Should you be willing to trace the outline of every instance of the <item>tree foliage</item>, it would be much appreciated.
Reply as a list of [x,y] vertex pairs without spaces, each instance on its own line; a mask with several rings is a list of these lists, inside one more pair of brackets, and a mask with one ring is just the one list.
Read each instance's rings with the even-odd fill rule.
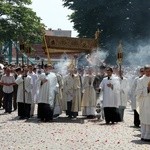
[[69,9],[73,10],[73,12],[69,17],[69,18],[74,24],[74,29],[79,33],[78,37],[94,37],[94,34],[98,27],[102,30],[101,37],[101,47],[102,45],[107,47],[114,47],[111,45],[115,44],[115,48],[119,40],[122,40],[134,44],[139,40],[147,40],[150,36],[150,28],[149,30],[150,24],[150,1],[148,0],[63,0],[63,2],[64,6],[69,8]]
[[29,8],[26,6],[31,4],[31,0],[0,0],[0,41],[2,42],[10,40],[18,41],[19,40],[29,43],[31,43],[40,42],[43,32],[44,24],[41,23],[41,21],[40,17],[37,17],[36,13],[30,8]]
[[74,23],[74,28],[79,32],[79,36],[83,37],[84,36],[91,37],[97,28],[97,24],[100,24],[100,28],[104,31],[105,38],[112,36],[114,37],[123,38],[129,37],[144,38],[150,35],[150,31],[148,29],[150,25],[150,1],[144,0],[116,0],[112,1],[108,0],[81,0],[83,1],[75,0],[63,0],[64,2],[64,6],[74,11],[70,16],[70,20]]

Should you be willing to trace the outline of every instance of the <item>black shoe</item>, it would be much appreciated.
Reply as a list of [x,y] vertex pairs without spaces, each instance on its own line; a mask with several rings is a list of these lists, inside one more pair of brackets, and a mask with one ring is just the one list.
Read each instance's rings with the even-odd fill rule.
[[106,122],[107,126],[110,122]]
[[40,118],[40,121],[43,122],[44,122],[45,119],[44,118]]
[[24,119],[28,120],[30,117],[24,117]]
[[78,120],[76,119],[78,118],[74,117],[70,120]]
[[25,119],[25,117],[21,117],[23,116],[19,117],[19,120],[21,120]]
[[52,122],[54,120],[52,119],[45,119],[44,123],[45,122]]
[[52,116],[55,118],[59,117],[59,114],[56,114]]
[[71,119],[73,117],[69,115],[68,118]]
[[140,126],[138,125],[133,125],[137,128],[140,128]]
[[92,115],[88,115],[87,118],[89,119],[93,119],[95,117]]
[[146,142],[150,142],[150,139],[147,139],[141,138],[141,140]]

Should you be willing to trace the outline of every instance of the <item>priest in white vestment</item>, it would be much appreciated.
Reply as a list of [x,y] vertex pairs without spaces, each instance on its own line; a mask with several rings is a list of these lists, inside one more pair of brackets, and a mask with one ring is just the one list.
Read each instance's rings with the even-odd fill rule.
[[131,104],[132,109],[134,112],[134,125],[135,127],[139,127],[140,125],[140,123],[139,114],[137,110],[138,104],[136,96],[136,91],[137,85],[139,82],[139,81],[144,74],[144,68],[140,68],[139,72],[139,76],[137,77],[135,77],[134,81],[133,79],[133,84],[132,84],[130,92]]
[[74,68],[69,68],[68,71],[69,73],[64,77],[63,92],[63,110],[67,111],[66,112],[66,115],[70,118],[72,118],[73,114],[71,110],[72,106],[72,101],[74,97]]
[[32,97],[31,109],[30,114],[32,117],[34,115],[34,111],[36,99],[36,92],[37,94],[36,88],[37,90],[36,86],[37,78],[38,78],[37,74],[33,72],[33,67],[34,66],[30,65],[28,67],[29,70],[27,74],[28,75],[31,77],[32,81],[32,85],[33,87],[31,91]]
[[120,105],[119,106],[120,118],[122,122],[124,119],[124,111],[127,105],[128,97],[129,86],[127,78],[126,79],[123,75],[123,71],[121,71],[121,74],[119,79],[120,85]]
[[18,116],[20,116],[19,120],[20,119],[26,119],[30,118],[30,114],[32,99],[31,91],[32,89],[32,84],[31,77],[27,75],[28,69],[29,68],[25,67],[24,70],[23,74],[18,75],[17,80],[16,78],[15,82],[18,86],[17,96],[18,108]]
[[48,122],[52,120],[53,120],[53,113],[55,102],[56,94],[58,91],[58,86],[59,88],[58,84],[56,74],[51,71],[53,68],[51,64],[47,64],[49,65],[45,65],[45,73],[42,73],[39,78],[40,81],[41,79],[41,85],[39,93],[38,107],[40,115],[39,113],[38,115],[41,120],[41,121]]
[[139,110],[141,125],[141,140],[146,141],[150,141],[150,65],[148,65],[144,67],[145,74],[140,80],[137,86],[136,92],[136,96],[139,103]]
[[78,73],[77,69],[75,69],[74,74],[74,84],[73,88],[74,92],[74,96],[72,102],[72,106],[71,110],[73,114],[73,117],[77,118],[76,117],[78,116],[78,112],[81,111],[81,84],[80,75]]
[[105,77],[102,81],[100,85],[100,90],[103,91],[103,105],[105,118],[106,124],[109,124],[111,121],[113,125],[114,122],[118,122],[120,121],[119,108],[118,110],[120,103],[120,97],[117,97],[118,94],[119,96],[120,88],[119,83],[117,78],[116,77],[112,75],[113,71],[112,68],[107,68],[107,77]]
[[96,105],[97,100],[96,97],[96,92],[94,88],[93,83],[95,79],[95,74],[94,76],[93,71],[91,67],[85,69],[87,69],[86,71],[86,73],[83,77],[83,95],[81,103],[81,107],[82,113],[83,116],[87,116],[87,118],[91,119],[95,117]]
[[56,94],[56,98],[54,110],[54,115],[53,113],[54,117],[58,117],[61,113],[62,115],[62,97],[63,83],[63,78],[61,74],[57,73],[56,74],[59,87],[58,93]]

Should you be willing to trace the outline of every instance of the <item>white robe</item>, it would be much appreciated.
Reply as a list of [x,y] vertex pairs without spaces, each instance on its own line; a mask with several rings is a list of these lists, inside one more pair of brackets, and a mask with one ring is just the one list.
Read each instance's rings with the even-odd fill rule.
[[63,110],[67,110],[67,102],[71,101],[72,99],[73,101],[74,95],[74,78],[69,74],[64,77],[63,90],[63,105],[62,103],[63,107],[62,105]]
[[[32,103],[32,98],[31,94],[32,86],[31,78],[32,77],[29,76],[25,77],[24,81],[25,87],[25,103],[30,104]],[[15,81],[18,86],[17,97],[17,102],[22,102],[23,103],[24,102],[23,97],[23,82],[22,75],[19,75]]]
[[47,81],[41,85],[39,93],[39,99],[38,103],[43,103],[50,104],[50,107],[54,108],[55,97],[57,92],[58,92],[58,85],[57,78],[55,74],[56,73],[51,72],[47,75],[44,74],[46,73],[42,73],[39,78],[42,81],[46,79]]
[[35,99],[35,103],[38,103],[39,99],[40,88],[41,86],[41,81],[39,77],[41,75],[39,75],[36,81],[36,90]]
[[93,75],[89,75],[87,74],[83,76],[83,95],[81,105],[82,115],[88,116],[89,115],[95,115],[96,101],[97,101],[96,98],[96,92],[94,88],[93,84],[95,77],[94,73]]
[[[108,81],[108,77],[105,77],[100,84],[100,88],[103,92],[103,107],[114,107],[118,108],[120,104],[120,97],[118,97],[119,95],[120,90],[120,86],[119,83],[118,78],[117,78],[113,76],[109,78],[111,79],[109,80]],[[113,89],[112,89],[106,85],[110,83],[113,84]]]
[[55,114],[59,115],[58,114],[60,115],[62,112],[62,95],[63,81],[62,76],[60,74],[56,74],[58,83],[59,85],[59,90],[57,94],[56,95],[56,101],[55,102],[54,113],[52,114],[57,115]]
[[129,94],[130,92],[131,106],[132,110],[136,110],[137,107],[136,102],[136,93],[137,83],[140,78],[139,77],[135,77],[137,78],[133,79],[133,85],[132,83],[130,91]]
[[125,108],[127,106],[128,94],[129,86],[127,78],[123,77],[122,81],[120,78],[120,106],[124,106]]
[[34,104],[36,100],[36,82],[38,77],[34,72],[30,73],[28,72],[27,76],[28,74],[30,76],[32,81],[32,85],[33,87],[31,91],[32,96],[32,100]]
[[137,83],[136,95],[137,99],[139,102],[139,111],[140,115],[141,127],[141,138],[146,139],[150,139],[150,93],[148,93],[147,86],[148,88],[148,84],[150,81],[150,77],[148,77],[144,75],[140,80],[138,84]]

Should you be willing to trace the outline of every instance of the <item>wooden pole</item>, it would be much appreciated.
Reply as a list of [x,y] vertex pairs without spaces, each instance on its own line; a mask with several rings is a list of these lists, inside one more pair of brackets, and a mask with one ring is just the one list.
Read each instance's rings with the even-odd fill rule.
[[50,59],[50,55],[48,49],[47,42],[46,41],[45,34],[43,40],[44,38],[44,42],[47,54],[48,60],[49,65],[51,63]]
[[22,52],[22,66],[24,66],[24,57]]
[[[23,68],[23,72],[22,76],[23,82],[23,100],[24,108],[23,106],[24,112],[25,113],[26,113],[25,100],[26,96],[25,95],[25,70],[24,69],[26,68]],[[25,115],[26,117],[26,114]]]
[[95,34],[95,39],[97,43],[97,48],[101,47],[100,46],[99,42],[100,40],[100,32],[99,28],[98,28]]

